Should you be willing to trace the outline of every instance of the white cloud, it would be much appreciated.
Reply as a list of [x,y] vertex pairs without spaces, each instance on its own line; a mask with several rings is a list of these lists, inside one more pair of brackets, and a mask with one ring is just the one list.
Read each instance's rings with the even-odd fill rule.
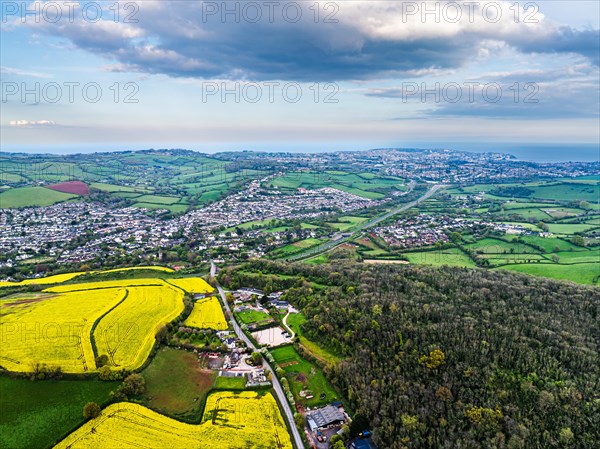
[[2,66],[0,66],[0,73],[4,75],[24,76],[28,77],[41,78],[52,78],[53,75],[46,73],[34,71],[24,70],[17,68]]
[[56,122],[49,120],[40,120],[36,121],[24,120],[13,120],[9,122],[9,126],[14,127],[38,127],[55,126]]

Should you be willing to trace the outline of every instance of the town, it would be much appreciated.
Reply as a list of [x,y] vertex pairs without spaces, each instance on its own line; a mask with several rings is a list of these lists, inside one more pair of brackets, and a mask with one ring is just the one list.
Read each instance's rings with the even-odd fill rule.
[[[278,153],[268,154],[248,152],[238,153],[230,166],[221,165],[231,154],[217,156],[214,168],[204,168],[207,163],[201,162],[194,182],[220,182],[235,179],[238,187],[231,190],[220,199],[196,207],[184,206],[180,213],[174,213],[170,204],[136,203],[128,189],[147,189],[154,177],[176,176],[177,166],[167,164],[148,166],[127,165],[117,172],[99,170],[97,181],[118,183],[125,191],[117,197],[100,190],[106,184],[91,182],[89,199],[74,198],[46,206],[6,207],[5,195],[29,185],[44,185],[47,179],[59,176],[74,176],[73,172],[63,173],[61,166],[43,166],[43,162],[36,162],[33,172],[16,160],[0,159],[0,179],[4,180],[0,197],[0,269],[7,278],[21,273],[30,277],[62,267],[101,261],[105,264],[156,262],[207,263],[212,258],[218,260],[241,260],[275,254],[277,249],[295,242],[311,245],[340,238],[349,226],[321,226],[342,217],[364,212],[369,217],[402,200],[415,186],[443,182],[457,185],[551,179],[563,177],[588,176],[600,173],[600,163],[524,163],[502,153],[472,153],[444,150],[410,150],[382,149],[362,152],[307,154]],[[451,224],[443,223],[443,230],[421,213],[416,224],[410,217],[396,225],[390,223],[373,231],[392,246],[408,248],[447,242]],[[452,207],[475,211],[484,200],[486,192],[474,192],[452,197]],[[181,150],[158,150],[139,153],[147,157],[197,159],[197,153]],[[142,196],[149,201],[160,201],[174,191],[167,181],[159,192]],[[487,219],[490,226],[512,232],[520,227]],[[461,226],[473,225],[459,215],[450,220],[461,220]],[[127,152],[121,154],[125,161],[135,153]],[[86,162],[89,156],[80,156]]]

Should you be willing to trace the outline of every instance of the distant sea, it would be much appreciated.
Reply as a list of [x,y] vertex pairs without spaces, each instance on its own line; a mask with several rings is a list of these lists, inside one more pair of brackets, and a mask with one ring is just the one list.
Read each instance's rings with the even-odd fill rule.
[[483,144],[471,143],[465,143],[463,144],[447,144],[444,148],[474,152],[494,152],[511,154],[519,160],[537,162],[591,162],[600,161],[600,144],[516,144],[512,143],[508,144],[487,143]]

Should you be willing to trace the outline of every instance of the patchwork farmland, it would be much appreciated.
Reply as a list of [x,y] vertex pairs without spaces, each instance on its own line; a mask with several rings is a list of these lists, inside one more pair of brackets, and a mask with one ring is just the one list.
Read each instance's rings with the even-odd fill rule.
[[291,172],[272,181],[268,186],[286,190],[292,190],[300,188],[311,189],[315,189],[325,187],[329,187],[333,188],[368,199],[379,199],[383,198],[392,191],[406,191],[403,178],[378,176],[371,173],[351,173],[339,171],[326,171],[322,172],[308,171],[301,172]]
[[158,279],[137,279],[135,280],[74,284],[52,287],[36,294],[19,294],[6,297],[0,301],[2,313],[2,337],[6,343],[0,350],[0,364],[11,371],[26,372],[31,371],[36,363],[59,367],[66,373],[84,373],[96,370],[95,358],[105,353],[114,367],[134,369],[142,365],[150,352],[158,329],[183,312],[183,292]]
[[[225,442],[231,447],[243,447],[250,440],[257,447],[293,448],[287,427],[262,371],[243,362],[246,369],[256,370],[263,383],[254,391],[246,391],[246,377],[223,377],[208,357],[189,350],[190,344],[198,344],[206,351],[227,349],[213,343],[218,330],[228,328],[219,300],[212,296],[193,301],[194,296],[210,293],[213,289],[203,278],[196,276],[183,277],[169,268],[157,266],[143,266],[111,270],[67,273],[20,282],[8,282],[0,286],[6,294],[0,299],[1,331],[0,365],[14,376],[59,379],[65,374],[81,380],[67,382],[50,380],[42,383],[54,402],[59,391],[85,392],[87,398],[96,400],[104,409],[98,408],[99,416],[85,423],[81,419],[81,394],[66,402],[70,416],[60,417],[51,411],[55,405],[23,402],[19,413],[5,413],[8,403],[0,402],[0,428],[6,428],[6,419],[28,422],[27,440],[20,440],[3,436],[0,441],[16,448],[63,447],[176,447],[219,447]],[[171,346],[152,353],[160,334],[175,320],[181,326],[198,326],[188,339],[174,328]],[[133,375],[144,379],[140,393],[119,392]],[[0,388],[12,395],[13,380],[7,378]],[[50,431],[45,416],[57,423],[56,429]],[[216,358],[217,366],[223,366],[222,356]],[[125,402],[132,394],[137,403]],[[187,351],[177,347],[184,341]],[[120,386],[114,380],[126,380]],[[26,417],[34,413],[35,421]],[[89,385],[82,390],[76,385]]]
[[[117,369],[136,369],[144,363],[154,345],[156,335],[161,327],[167,324],[183,312],[184,290],[190,292],[208,291],[213,289],[201,278],[175,278],[168,282],[158,278],[138,278],[95,282],[65,283],[85,274],[86,278],[97,276],[117,275],[138,270],[158,273],[172,273],[171,269],[160,267],[134,267],[87,274],[82,272],[69,273],[15,283],[3,283],[0,287],[26,287],[34,284],[50,286],[41,291],[17,293],[0,298],[0,308],[2,319],[0,330],[3,344],[0,348],[0,365],[9,371],[32,372],[37,364],[58,367],[65,373],[90,373],[96,370],[96,357],[106,354],[110,365]],[[216,321],[224,318],[217,301]]]

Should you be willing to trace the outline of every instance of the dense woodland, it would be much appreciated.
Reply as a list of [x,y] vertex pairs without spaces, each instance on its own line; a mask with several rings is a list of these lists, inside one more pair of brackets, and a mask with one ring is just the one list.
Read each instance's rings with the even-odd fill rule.
[[344,357],[344,361],[326,370],[331,379],[346,396],[351,409],[355,410],[353,430],[358,431],[369,425],[380,448],[597,448],[600,440],[600,289],[505,272],[442,267],[438,268],[382,265],[365,265],[340,262],[335,265],[312,266],[262,261],[255,261],[239,270],[221,273],[221,280],[233,284],[253,282],[255,286],[271,289],[291,288],[286,298],[302,309],[308,319],[303,326],[304,335]]

